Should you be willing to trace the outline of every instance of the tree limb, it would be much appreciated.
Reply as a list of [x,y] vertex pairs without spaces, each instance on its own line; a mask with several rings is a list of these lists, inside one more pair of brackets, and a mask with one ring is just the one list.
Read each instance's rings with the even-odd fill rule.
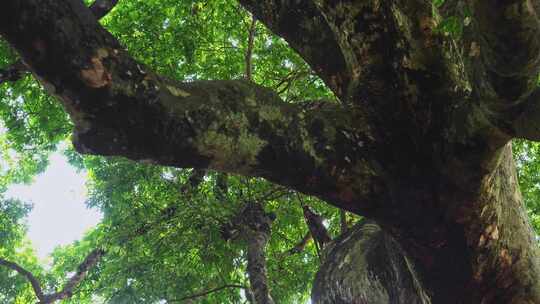
[[473,22],[474,36],[466,47],[471,48],[476,44],[482,67],[488,75],[489,82],[493,89],[508,106],[528,95],[536,85],[537,77],[540,67],[540,21],[538,16],[540,3],[536,0],[526,0],[496,1],[482,0],[473,2],[474,18]]
[[[303,58],[337,96],[344,96],[345,90],[341,89],[347,87],[350,81],[346,63],[341,51],[332,31],[321,14],[311,0],[288,0],[284,1],[272,0],[261,1],[257,0],[240,0],[239,2],[271,30],[276,34],[284,38]],[[332,56],[325,55],[332,54]]]
[[39,281],[32,273],[16,263],[0,258],[0,265],[4,266],[13,270],[16,271],[27,279],[30,283],[33,289],[36,296],[39,300],[43,302],[45,298],[40,284]]
[[[0,84],[7,82],[15,82],[19,80],[23,77],[30,72],[27,66],[20,60],[19,60],[5,69],[0,69]],[[115,7],[119,0],[97,0],[93,2],[89,8],[95,17],[96,19],[100,19],[106,15]]]
[[[384,231],[374,222],[364,219],[351,228],[349,232],[336,238],[335,245],[326,252],[326,256],[315,279],[312,291],[312,303],[380,303],[383,298],[383,303],[407,304],[456,303],[443,301],[433,302],[422,283],[422,279],[414,265],[404,251],[391,235]],[[335,282],[340,282],[339,288],[335,288]]]
[[41,304],[46,304],[53,303],[56,301],[68,298],[72,296],[74,290],[84,279],[87,275],[89,270],[93,268],[105,254],[105,251],[101,249],[95,249],[89,253],[84,260],[78,267],[75,275],[71,277],[61,290],[53,294],[45,295],[43,300]]
[[273,304],[274,302],[270,294],[270,290],[267,277],[267,270],[266,263],[265,248],[270,238],[270,229],[272,218],[266,214],[261,204],[256,203],[249,203],[242,212],[245,222],[243,231],[246,235],[247,247],[247,270],[250,283],[250,288],[253,293],[255,299],[255,303],[260,304]]
[[519,110],[520,114],[517,118],[513,123],[512,128],[512,135],[519,138],[536,141],[540,141],[540,88],[536,88],[523,103],[522,110]]
[[247,243],[247,272],[250,283],[250,289],[257,304],[272,304],[274,303],[270,295],[267,274],[265,248],[270,238],[271,228],[272,221],[275,219],[275,215],[271,213],[266,213],[262,204],[258,202],[248,202],[231,220],[220,228],[222,235],[225,240],[235,240],[239,239]]
[[[376,169],[372,167],[371,157],[378,155],[373,149],[374,139],[362,108],[346,109],[340,106],[329,104],[315,110],[305,109],[298,105],[286,104],[270,90],[244,81],[199,81],[184,83],[175,82],[153,74],[130,57],[113,37],[97,23],[86,7],[76,0],[68,0],[63,4],[50,0],[10,0],[4,2],[0,17],[0,32],[21,55],[49,91],[59,97],[75,124],[74,143],[79,152],[106,155],[122,155],[132,159],[179,167],[205,168],[251,176],[263,177],[282,185],[307,193],[317,195],[336,205],[354,212],[377,204],[377,198],[386,193]],[[350,145],[350,150],[334,150],[339,145]],[[72,26],[64,27],[62,22],[69,22]]]
[[327,244],[332,241],[331,237],[323,223],[323,218],[319,215],[314,212],[306,205],[301,208],[303,208],[304,216],[311,235],[316,242],[320,251],[322,251]]
[[119,0],[96,0],[91,4],[89,8],[92,12],[96,19],[100,19],[107,15],[111,10],[115,7]]
[[88,271],[94,267],[105,253],[105,251],[101,249],[93,249],[86,257],[82,263],[78,266],[76,274],[72,276],[60,291],[50,294],[44,294],[40,282],[33,274],[16,263],[0,258],[0,265],[7,267],[16,271],[23,276],[30,282],[35,294],[39,301],[39,304],[50,304],[63,299],[71,297],[75,288],[82,282],[88,273]]

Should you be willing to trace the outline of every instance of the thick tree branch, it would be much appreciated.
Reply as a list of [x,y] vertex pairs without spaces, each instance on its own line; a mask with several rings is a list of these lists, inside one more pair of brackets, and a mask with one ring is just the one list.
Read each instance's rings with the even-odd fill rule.
[[[19,60],[10,66],[0,71],[0,84],[7,82],[14,82],[19,80],[23,77],[30,72],[23,62]],[[119,0],[96,0],[89,8],[95,17],[96,19],[100,19],[106,15],[115,7]]]
[[512,128],[513,136],[520,138],[536,141],[540,141],[540,88],[535,89],[523,103],[523,105],[519,111],[521,113],[513,123]]
[[71,277],[60,291],[50,294],[44,294],[40,282],[33,274],[16,263],[0,258],[0,265],[7,267],[16,271],[27,279],[31,284],[36,296],[39,300],[39,304],[50,304],[63,299],[71,297],[75,288],[82,282],[87,275],[89,270],[94,267],[105,253],[105,251],[101,249],[95,249],[88,254],[82,263],[78,266],[76,274]]
[[44,301],[45,297],[42,290],[41,285],[39,281],[32,273],[16,263],[0,258],[0,265],[4,266],[13,270],[17,272],[26,278],[30,283],[32,287],[37,298],[42,302]]
[[87,275],[89,271],[96,265],[105,254],[105,251],[101,249],[95,249],[89,253],[81,264],[78,266],[76,274],[72,276],[64,286],[61,291],[52,294],[46,295],[40,304],[46,304],[53,303],[56,301],[68,298],[72,296],[75,288],[82,282]]
[[91,4],[89,8],[92,12],[96,19],[100,19],[107,15],[111,10],[115,7],[119,0],[96,0]]
[[[373,150],[374,140],[362,108],[346,109],[329,104],[315,110],[305,109],[301,106],[283,103],[277,95],[265,88],[243,81],[203,81],[184,83],[173,82],[152,73],[129,57],[114,38],[97,23],[87,8],[76,0],[69,0],[61,4],[51,0],[10,0],[3,3],[4,9],[0,13],[0,32],[18,51],[47,89],[59,97],[75,124],[74,143],[79,152],[106,155],[122,155],[133,159],[180,167],[208,168],[220,171],[263,177],[280,184],[321,197],[343,208],[356,212],[376,204],[380,196],[385,194],[381,180],[370,161],[378,152]],[[335,150],[339,146],[349,146],[343,150]]]
[[265,248],[270,238],[271,228],[272,221],[275,219],[275,215],[270,213],[266,213],[261,203],[255,202],[249,202],[226,224],[220,228],[222,235],[225,240],[239,240],[244,241],[247,245],[247,272],[250,283],[250,289],[253,293],[256,304],[272,304],[274,303],[270,295],[267,274]]
[[480,56],[482,64],[487,74],[489,83],[501,99],[509,106],[527,96],[536,85],[537,77],[540,67],[540,38],[539,1],[533,0],[495,1],[482,0],[473,2],[475,32],[469,47]]
[[327,244],[332,241],[331,237],[323,223],[323,218],[319,215],[314,212],[306,205],[304,205],[303,208],[304,217],[305,219],[311,235],[316,242],[320,251],[322,251]]
[[[373,303],[418,304],[461,303],[457,302],[436,301],[432,300],[422,284],[422,279],[413,263],[393,237],[384,231],[374,222],[364,219],[344,234],[339,236],[325,252],[325,258],[316,276],[312,291],[312,302],[319,304],[352,303]],[[340,282],[339,287],[336,286],[335,282]]]
[[284,1],[270,0],[261,1],[257,0],[240,0],[239,2],[271,30],[276,34],[284,38],[292,48],[296,50],[337,96],[343,97],[350,82],[350,78],[345,59],[331,30],[321,14],[311,0],[288,0]]
[[[351,104],[376,107],[379,112],[407,113],[400,109],[396,109],[396,104],[403,103],[409,98],[411,103],[426,102],[425,106],[444,95],[452,93],[447,88],[456,84],[461,75],[455,75],[454,69],[448,61],[448,57],[453,57],[452,52],[444,49],[445,38],[434,33],[436,25],[433,14],[432,3],[428,1],[380,1],[372,0],[359,2],[353,1],[314,1],[316,8],[323,17],[333,36],[344,59],[345,68],[349,81],[342,87],[343,93],[338,95]],[[409,87],[426,87],[426,91],[410,92]],[[401,91],[409,91],[407,95],[394,94],[394,90]],[[337,54],[324,50],[324,54]],[[423,82],[429,81],[428,86]]]
[[474,302],[497,303],[540,303],[540,250],[535,233],[528,223],[527,212],[523,203],[519,189],[515,165],[513,160],[511,147],[509,143],[504,149],[499,166],[490,178],[490,183],[486,182],[481,186],[478,200],[471,204],[463,207],[463,215],[458,220],[465,228],[471,263],[472,278],[470,283],[471,291],[477,298]]
[[273,304],[274,302],[270,294],[267,276],[266,262],[266,258],[264,253],[264,249],[268,241],[268,235],[264,235],[261,233],[253,233],[248,240],[248,248],[247,253],[248,259],[247,270],[250,282],[251,290],[253,293],[255,299],[255,303],[260,304]]

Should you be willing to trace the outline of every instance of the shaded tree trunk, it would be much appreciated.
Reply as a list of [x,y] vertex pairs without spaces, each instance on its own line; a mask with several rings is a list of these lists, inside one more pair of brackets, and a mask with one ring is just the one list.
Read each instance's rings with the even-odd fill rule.
[[313,287],[312,298],[314,303],[334,304],[355,303],[368,303],[425,304],[432,303],[412,262],[406,255],[401,247],[392,236],[385,232],[374,221],[364,220],[347,233],[341,235],[325,252],[324,261],[317,274]]
[[[497,170],[485,182],[475,200],[471,200],[467,210],[477,210],[478,214],[463,214],[453,222],[443,221],[440,226],[448,230],[467,228],[454,235],[455,239],[445,239],[434,245],[431,250],[409,239],[401,239],[384,230],[374,222],[364,221],[348,233],[341,236],[326,252],[326,259],[317,276],[313,289],[314,303],[536,303],[530,298],[538,296],[538,257],[535,249],[538,245],[531,230],[519,191],[510,146],[506,146]],[[493,205],[508,206],[504,208],[489,208]],[[389,227],[388,231],[396,231],[395,227]]]
[[274,302],[270,294],[270,290],[267,278],[267,268],[266,263],[265,248],[269,240],[269,231],[265,232],[265,231],[254,230],[249,232],[247,242],[248,246],[247,251],[247,270],[251,288],[256,304],[273,304]]
[[[0,34],[15,48],[47,90],[59,98],[75,124],[74,144],[81,153],[122,156],[164,165],[209,169],[260,177],[322,199],[342,209],[368,217],[376,223],[352,231],[331,250],[316,283],[315,299],[322,302],[373,303],[491,303],[540,303],[540,255],[519,194],[509,141],[515,137],[539,140],[540,94],[535,87],[540,66],[539,1],[448,1],[438,10],[428,1],[415,0],[381,1],[239,0],[255,17],[292,46],[333,91],[342,104],[326,103],[316,109],[306,109],[298,105],[284,103],[274,92],[246,81],[199,81],[184,83],[165,79],[133,60],[78,0],[4,0],[0,12]],[[462,14],[465,7],[471,13],[460,37],[440,33],[436,27],[444,18]],[[343,265],[357,265],[338,275],[331,271]],[[353,257],[358,263],[345,262]]]
[[250,283],[250,287],[246,296],[249,302],[255,304],[275,304],[270,293],[270,287],[268,282],[266,257],[265,248],[270,239],[272,221],[276,218],[273,213],[266,213],[262,204],[258,202],[249,202],[233,217],[225,224],[220,228],[222,236],[226,241],[230,239],[242,241],[247,248],[247,276]]

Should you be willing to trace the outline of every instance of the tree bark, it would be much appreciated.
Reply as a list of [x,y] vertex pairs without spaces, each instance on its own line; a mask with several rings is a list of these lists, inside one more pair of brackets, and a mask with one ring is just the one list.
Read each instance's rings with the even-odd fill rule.
[[78,266],[75,274],[69,278],[61,290],[51,293],[44,293],[41,284],[34,274],[24,268],[16,263],[0,258],[0,266],[4,266],[14,270],[25,277],[30,283],[38,300],[39,300],[38,304],[51,304],[63,299],[70,298],[73,294],[74,290],[85,278],[90,270],[98,264],[98,263],[105,254],[105,251],[101,249],[93,249]]
[[[374,222],[365,221],[330,245],[325,255],[326,259],[317,276],[313,289],[313,303],[536,303],[540,296],[539,282],[540,278],[538,243],[528,221],[519,191],[513,159],[509,144],[505,149],[499,166],[492,176],[486,178],[476,199],[463,207],[462,214],[452,222],[443,223],[444,229],[453,230],[454,236],[429,247],[410,239],[401,239],[384,231]],[[339,286],[334,282],[342,282]]]
[[[355,212],[377,205],[385,194],[384,188],[370,158],[377,153],[373,137],[362,109],[351,110],[327,102],[319,109],[306,109],[300,105],[285,103],[270,90],[245,81],[200,81],[185,83],[171,81],[153,73],[130,57],[113,37],[98,24],[88,9],[75,0],[69,0],[67,5],[50,2],[8,2],[0,23],[0,32],[21,54],[48,91],[59,98],[70,115],[75,127],[73,139],[78,152],[105,155],[122,155],[132,159],[158,164],[180,167],[205,168],[251,176],[258,176],[303,192],[317,195],[340,207]],[[68,32],[63,21],[70,24]],[[334,149],[341,146],[345,149]]]
[[472,280],[468,281],[466,287],[474,290],[473,294],[479,303],[537,303],[540,299],[540,255],[538,243],[536,236],[530,225],[519,189],[516,171],[510,145],[506,145],[499,166],[493,174],[486,177],[482,184],[478,197],[471,205],[466,207],[470,211],[465,213],[456,220],[464,225],[471,268]]
[[312,297],[313,303],[324,304],[364,303],[375,304],[389,303],[396,304],[428,304],[432,303],[419,276],[414,268],[413,263],[393,237],[381,229],[374,221],[363,220],[349,231],[338,238],[325,251],[325,258],[318,272],[313,286]]
[[250,231],[247,242],[248,243],[247,254],[248,263],[247,268],[248,275],[252,292],[253,292],[256,304],[275,304],[270,294],[270,290],[267,278],[267,272],[265,250],[266,245],[269,240],[269,232],[255,231]]
[[[375,271],[407,290],[406,294],[381,281],[374,291],[374,301],[409,299],[426,303],[540,303],[540,255],[519,194],[509,142],[513,137],[540,139],[538,97],[535,84],[540,66],[538,0],[447,2],[435,15],[430,0],[369,1],[240,1],[261,22],[283,38],[307,61],[343,104],[322,103],[316,110],[284,102],[272,91],[245,81],[202,81],[182,83],[156,75],[130,57],[79,0],[4,0],[0,13],[0,34],[15,48],[47,90],[59,98],[75,124],[74,141],[79,152],[106,155],[117,155],[164,165],[199,168],[262,177],[295,190],[317,196],[338,207],[370,218],[382,229],[380,233],[361,233],[360,240],[350,237],[371,250],[357,256],[364,271]],[[444,16],[465,10],[472,11],[470,24],[464,24],[463,37],[440,34],[437,25]],[[335,289],[356,284],[370,290],[378,280],[364,276],[345,277]],[[383,247],[391,251],[379,257],[399,269],[390,269],[371,257]],[[347,259],[338,249],[360,248],[339,241],[335,257]],[[363,295],[341,296],[343,303],[353,303]]]
[[261,203],[257,202],[249,202],[244,206],[242,210],[231,219],[229,223],[222,228],[222,232],[226,239],[232,238],[245,242],[247,249],[247,273],[250,283],[250,289],[251,295],[247,296],[249,301],[255,304],[275,304],[270,293],[270,287],[268,281],[265,248],[270,239],[271,229],[271,225],[274,218],[273,215],[266,213]]
[[[24,76],[30,72],[28,68],[23,62],[18,61],[4,69],[0,69],[0,84],[7,82],[14,82],[20,80]],[[119,0],[95,0],[89,8],[93,14],[95,18],[100,19],[106,15],[115,7]]]

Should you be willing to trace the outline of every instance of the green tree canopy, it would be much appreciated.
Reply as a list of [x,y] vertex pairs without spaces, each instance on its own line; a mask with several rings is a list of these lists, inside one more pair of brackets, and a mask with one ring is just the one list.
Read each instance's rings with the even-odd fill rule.
[[[250,262],[257,257],[254,240],[262,241],[265,265],[258,268],[267,281],[272,301],[276,303],[306,303],[310,296],[313,279],[332,240],[348,230],[362,218],[329,205],[317,198],[242,171],[227,173],[202,168],[186,169],[157,165],[155,159],[134,161],[114,156],[81,156],[69,143],[64,151],[72,165],[88,174],[88,206],[104,213],[103,221],[73,245],[56,247],[52,255],[52,265],[46,266],[39,263],[27,239],[24,219],[32,207],[12,199],[0,199],[0,265],[14,262],[31,272],[43,291],[43,298],[38,299],[30,280],[12,267],[0,267],[0,303],[31,303],[54,294],[62,303],[255,303],[261,291],[256,287]],[[124,75],[126,79],[149,68],[161,75],[190,84],[202,80],[248,80],[272,90],[287,104],[304,109],[332,112],[337,104],[336,89],[325,85],[339,78],[338,74],[323,79],[283,39],[277,36],[235,1],[221,0],[204,1],[130,0],[120,2],[99,21],[141,65]],[[46,168],[48,155],[70,139],[73,124],[61,104],[45,91],[8,43],[0,40],[0,117],[4,131],[0,138],[0,192],[5,192],[9,184],[27,182]],[[517,140],[512,143],[521,189],[529,216],[538,236],[540,228],[540,145],[533,141]],[[442,17],[436,33],[460,39],[471,12],[461,11],[446,19]],[[241,149],[236,149],[217,133],[204,143],[208,149],[219,148],[219,154],[251,154]],[[338,137],[333,129],[325,128],[325,122],[340,119],[320,118],[320,128],[312,127],[309,134],[298,134],[300,138],[327,136],[326,131],[343,142],[356,135],[345,132]],[[232,133],[237,125],[249,125],[251,117],[237,116],[222,112]],[[272,106],[262,107],[258,115],[278,125],[282,114]],[[241,148],[254,149],[259,142],[246,134],[233,134],[241,139]],[[260,124],[258,131],[278,140],[279,134],[270,133],[276,125]],[[340,151],[330,151],[330,144],[321,140],[316,148],[324,151],[329,158]],[[198,119],[186,115],[185,124],[197,129]],[[179,89],[168,87],[172,95],[190,94]],[[229,163],[214,165],[227,172]],[[436,1],[434,8],[444,6],[443,1]],[[141,118],[130,111],[131,120]],[[215,113],[196,112],[201,116]],[[81,273],[80,280],[72,279]],[[328,68],[323,61],[321,69]],[[298,162],[306,160],[298,156]]]
[[[246,300],[249,286],[246,270],[246,242],[240,237],[224,238],[224,227],[249,202],[260,202],[266,211],[275,215],[270,240],[267,248],[268,274],[273,297],[277,303],[303,303],[308,299],[312,280],[320,260],[304,219],[302,206],[308,204],[324,217],[333,236],[339,234],[340,218],[338,210],[317,200],[257,178],[247,178],[208,171],[196,186],[186,188],[193,171],[136,163],[120,158],[82,157],[69,147],[65,152],[74,167],[88,172],[89,207],[98,208],[104,213],[103,222],[73,245],[58,248],[52,253],[53,263],[51,270],[43,272],[52,290],[60,289],[85,256],[95,248],[106,248],[107,255],[65,303],[93,303],[97,300],[113,303],[158,303],[161,299],[174,303],[210,291],[192,300],[202,303],[240,303]],[[180,79],[241,79],[245,77],[247,55],[252,66],[252,77],[255,82],[274,88],[290,103],[308,99],[333,98],[322,82],[288,46],[259,23],[252,29],[252,17],[237,4],[225,1],[126,1],[115,7],[102,21],[139,60],[171,78]],[[5,83],[0,87],[3,101],[0,111],[6,129],[4,151],[7,156],[16,154],[29,167],[5,183],[28,181],[45,168],[47,155],[70,136],[71,124],[62,110],[29,74],[16,82]],[[18,276],[20,286],[12,290],[6,301],[25,301],[32,294],[23,277]],[[0,58],[6,67],[18,60],[16,56],[4,42]],[[6,248],[21,248],[22,244],[9,243]],[[25,239],[21,227],[18,236],[19,242]],[[22,218],[6,212],[6,218]],[[356,219],[348,215],[349,226]],[[249,46],[250,29],[254,39]],[[20,262],[20,258],[4,255]]]

